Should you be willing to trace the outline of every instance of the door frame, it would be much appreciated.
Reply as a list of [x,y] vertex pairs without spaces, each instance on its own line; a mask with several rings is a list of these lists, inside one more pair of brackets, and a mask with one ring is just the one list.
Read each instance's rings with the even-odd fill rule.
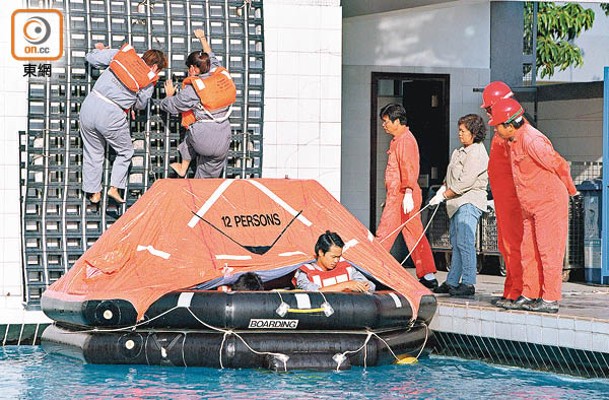
[[413,80],[441,80],[444,82],[443,89],[443,94],[447,105],[444,111],[445,128],[447,135],[450,118],[450,74],[412,73],[388,72],[371,72],[371,91],[370,126],[370,155],[369,198],[370,202],[369,221],[369,228],[372,233],[376,233],[376,203],[377,199],[376,192],[377,180],[376,176],[377,162],[377,143],[378,139],[377,130],[377,125],[378,117],[377,113],[378,103],[378,88],[380,80],[392,80],[396,81]]

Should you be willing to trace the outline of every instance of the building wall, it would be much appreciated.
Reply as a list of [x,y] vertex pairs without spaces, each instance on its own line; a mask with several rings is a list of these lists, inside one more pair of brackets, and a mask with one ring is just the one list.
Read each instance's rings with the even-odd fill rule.
[[[603,82],[569,83],[539,86],[537,92],[537,118],[538,128],[551,139],[554,147],[563,157],[572,162],[601,162],[603,147],[602,135],[603,131]],[[534,105],[530,98],[523,102],[523,105],[531,115]]]
[[[343,23],[342,132],[342,167],[341,202],[366,225],[370,224],[369,217],[370,201],[369,197],[371,92],[371,72],[434,73],[450,74],[450,132],[455,132],[456,120],[466,113],[480,113],[481,94],[473,90],[484,87],[489,81],[490,37],[489,27],[490,9],[488,0],[474,1],[458,1],[445,4],[344,19]],[[458,136],[450,134],[450,150],[458,145]],[[385,152],[386,148],[379,148],[378,153]]]
[[556,150],[569,161],[602,161],[602,153],[603,143],[602,138],[603,98],[590,99],[563,100],[543,102],[538,105],[539,114],[538,125],[540,129],[550,137]]
[[264,5],[265,53],[264,127],[263,164],[262,176],[268,178],[285,178],[316,179],[339,200],[340,198],[341,166],[340,162],[341,134],[341,59],[342,14],[339,0],[265,0]]
[[5,7],[0,7],[0,71],[0,226],[0,310],[21,307],[22,285],[20,226],[19,160],[19,148],[18,131],[27,129],[27,78],[23,77],[23,62],[14,60],[11,56],[11,14],[17,7]]
[[[269,0],[264,2],[266,64],[265,75],[265,114],[263,160],[263,176],[318,179],[336,198],[340,198],[340,166],[341,124],[340,97],[342,13],[339,0]],[[21,309],[22,287],[22,271],[20,229],[19,160],[18,131],[27,129],[27,79],[23,76],[23,63],[10,58],[11,14],[17,7],[2,7],[0,14],[1,29],[0,50],[4,56],[0,61],[0,153],[0,260],[0,309]]]

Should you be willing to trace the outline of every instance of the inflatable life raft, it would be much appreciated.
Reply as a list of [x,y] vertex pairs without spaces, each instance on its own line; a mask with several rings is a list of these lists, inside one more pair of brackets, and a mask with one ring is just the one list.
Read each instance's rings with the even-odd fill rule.
[[[436,303],[432,293],[398,263],[366,227],[337,201],[318,181],[306,180],[252,178],[248,179],[162,179],[157,181],[57,280],[44,291],[41,300],[43,312],[57,322],[43,333],[43,344],[48,351],[74,356],[91,363],[119,363],[234,367],[309,368],[346,368],[350,365],[377,365],[399,359],[402,354],[417,355],[424,346],[429,322],[435,310]],[[373,293],[329,293],[290,291],[222,292],[208,290],[224,285],[232,285],[245,273],[256,272],[267,289],[292,288],[294,273],[304,265],[313,262],[315,243],[328,228],[338,233],[344,242],[342,258],[383,290]]]
[[353,365],[368,366],[392,363],[405,354],[416,356],[421,352],[428,335],[427,324],[435,313],[436,303],[434,296],[422,296],[417,320],[413,320],[413,312],[407,299],[401,294],[391,291],[381,291],[372,293],[274,291],[249,292],[179,291],[165,295],[150,306],[143,320],[137,323],[134,307],[125,300],[88,301],[78,304],[45,299],[42,304],[44,312],[56,321],[55,325],[46,329],[42,336],[42,344],[46,351],[74,357],[88,363],[119,364],[138,364],[215,367],[268,368],[275,370],[302,369],[346,369]]
[[[378,291],[374,293],[277,291],[246,292],[222,292],[210,290],[174,291],[163,296],[148,308],[138,326],[149,328],[201,329],[208,326],[225,329],[279,328],[306,330],[317,329],[333,329],[349,330],[353,329],[403,327],[409,324],[413,317],[413,311],[408,301],[403,295],[393,291]],[[89,327],[124,327],[137,325],[137,314],[132,304],[123,299],[105,300],[91,300],[80,302],[69,302],[44,296],[41,303],[43,312],[51,319],[65,324]],[[435,310],[436,302],[434,296],[423,296],[417,318],[428,324]],[[258,320],[277,321],[275,326],[256,326]]]

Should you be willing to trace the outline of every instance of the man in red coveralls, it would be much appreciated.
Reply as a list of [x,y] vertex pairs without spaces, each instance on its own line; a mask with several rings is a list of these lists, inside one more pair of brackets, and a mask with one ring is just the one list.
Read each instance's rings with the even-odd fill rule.
[[[391,103],[382,108],[380,114],[385,132],[393,136],[388,153],[388,162],[385,172],[385,184],[387,192],[385,205],[377,231],[377,236],[386,250],[390,250],[399,232],[398,227],[419,211],[422,200],[421,190],[417,182],[419,174],[419,152],[416,140],[407,125],[406,111],[402,105],[395,103]],[[419,214],[402,228],[402,234],[415,264],[417,276],[422,284],[431,289],[437,287],[438,283],[435,277],[436,268],[429,242],[424,234],[423,226]]]
[[[498,246],[504,260],[506,269],[506,278],[502,298],[495,303],[499,307],[510,308],[514,307],[518,308],[519,304],[513,304],[520,296],[522,292],[522,270],[520,244],[532,246],[532,243],[522,243],[523,225],[521,209],[516,193],[513,179],[511,175],[511,164],[509,154],[509,148],[506,141],[496,133],[491,140],[488,168],[489,181],[494,200],[497,228]],[[483,101],[481,108],[485,109],[490,119],[493,105],[499,100],[513,97],[513,92],[506,83],[499,81],[495,81],[488,84],[483,91]],[[537,294],[534,298],[541,297]]]
[[[523,221],[523,243],[533,243],[533,251],[529,251],[527,246],[521,246],[521,252],[523,271],[523,288],[521,296],[515,303],[519,303],[519,309],[542,312],[555,313],[560,309],[558,302],[561,298],[562,276],[562,268],[566,245],[568,222],[569,195],[575,195],[577,191],[571,178],[568,164],[554,149],[549,139],[533,127],[523,118],[524,110],[516,100],[508,98],[497,101],[492,107],[490,125],[496,127],[496,133],[507,142],[511,163],[511,173],[521,209]],[[536,254],[541,262],[540,268],[534,268]],[[541,294],[538,299],[537,284],[541,285]]]

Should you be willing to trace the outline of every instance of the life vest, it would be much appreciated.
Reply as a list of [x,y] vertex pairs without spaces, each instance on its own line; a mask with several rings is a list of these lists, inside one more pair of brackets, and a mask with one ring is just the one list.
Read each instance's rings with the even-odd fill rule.
[[158,76],[137,54],[134,48],[129,44],[124,44],[111,61],[109,67],[121,82],[132,92],[137,92],[152,83],[156,83]]
[[310,281],[321,288],[352,280],[353,268],[348,262],[342,261],[337,263],[335,268],[331,270],[325,270],[315,264],[303,264],[300,268],[301,271],[305,273]]
[[[195,76],[189,77],[183,81],[182,88],[189,84],[191,84],[200,100],[203,111],[215,122],[221,122],[228,119],[233,108],[229,108],[225,116],[219,119],[215,118],[210,112],[231,106],[236,100],[236,87],[228,70],[222,67],[217,67],[212,69],[209,76],[203,79]],[[197,121],[194,111],[189,110],[182,113],[182,126],[187,128]]]

